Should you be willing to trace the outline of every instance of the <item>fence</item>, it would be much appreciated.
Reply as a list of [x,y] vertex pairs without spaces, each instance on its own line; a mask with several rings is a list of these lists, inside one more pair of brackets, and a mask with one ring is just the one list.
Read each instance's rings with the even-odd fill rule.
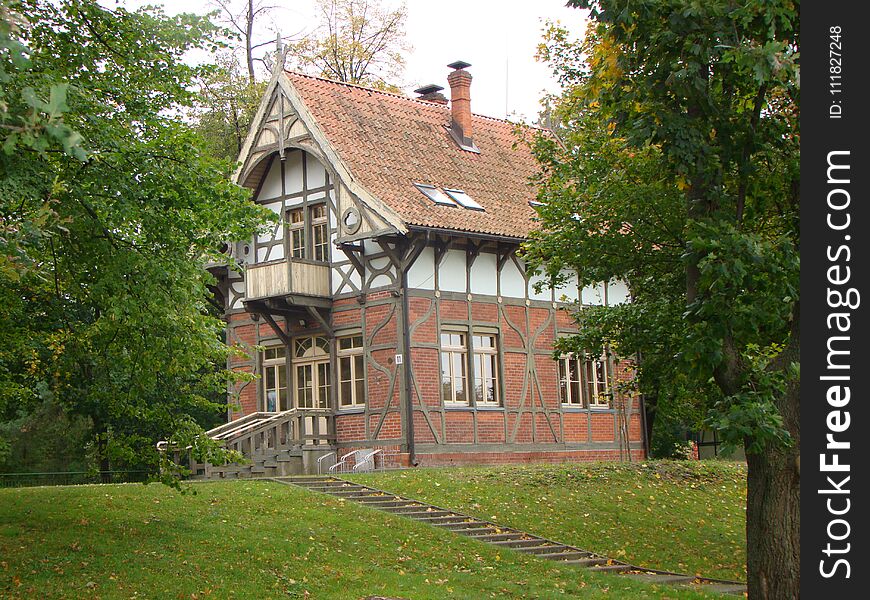
[[115,483],[144,482],[152,473],[148,471],[106,471],[102,472],[90,471],[71,471],[69,472],[18,473],[0,473],[0,488],[8,488],[42,486],[71,485],[103,483]]

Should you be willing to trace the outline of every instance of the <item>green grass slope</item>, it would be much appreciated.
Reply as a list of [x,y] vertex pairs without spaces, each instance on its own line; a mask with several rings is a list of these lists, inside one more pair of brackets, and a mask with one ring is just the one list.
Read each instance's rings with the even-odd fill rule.
[[[687,599],[708,597],[695,592],[654,587],[609,576],[588,573],[503,550],[419,523],[279,483],[244,481],[191,485],[199,493],[183,495],[159,485],[115,485],[0,490],[0,598],[301,598],[351,600],[377,594],[421,600],[446,598],[473,599],[496,598]],[[446,482],[446,472],[432,475]]]
[[353,480],[492,521],[646,567],[745,581],[745,515],[746,465],[721,461],[651,461],[644,463],[605,463],[428,469],[389,472],[354,476]]

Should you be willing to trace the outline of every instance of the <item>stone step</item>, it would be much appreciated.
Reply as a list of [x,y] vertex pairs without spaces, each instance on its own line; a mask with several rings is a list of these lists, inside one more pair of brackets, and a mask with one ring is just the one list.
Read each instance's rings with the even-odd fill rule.
[[436,523],[443,523],[464,521],[467,517],[460,515],[453,515],[449,514],[439,515],[432,513],[425,513],[421,516],[410,516],[416,513],[406,513],[402,516],[407,516],[412,519],[423,522]]
[[[487,535],[478,535],[474,536],[474,539],[493,544],[498,544],[501,542],[507,542],[526,541],[527,535],[521,531],[510,531],[507,533],[495,533]],[[541,540],[534,538],[527,540],[532,542],[536,545],[541,543]]]
[[670,585],[689,584],[694,581],[694,577],[686,575],[676,575],[652,573],[627,573],[622,576],[627,578],[654,584],[666,584]]
[[743,595],[746,591],[746,586],[743,584],[719,583],[713,583],[709,584],[701,584],[691,587],[700,591],[734,595]]
[[581,551],[571,550],[566,551],[559,551],[551,553],[541,553],[536,555],[540,558],[544,558],[550,560],[558,561],[575,560],[588,557],[589,553]]
[[564,545],[544,544],[540,544],[542,545],[517,547],[513,548],[515,551],[531,554],[552,554],[558,552],[564,552],[570,550],[570,548]]
[[566,563],[580,567],[593,567],[607,565],[610,559],[603,557],[597,557],[589,555],[586,557],[565,561]]
[[478,539],[482,535],[489,535],[490,533],[494,533],[494,529],[491,527],[477,527],[475,528],[471,528],[459,529],[453,530],[454,532],[474,538]]
[[333,487],[327,488],[313,490],[339,497],[353,498],[365,496],[370,496],[371,494],[370,490],[359,488],[361,489],[344,488]]
[[449,512],[451,511],[439,510],[420,510],[424,507],[416,507],[418,510],[410,511],[406,511],[399,513],[403,516],[417,520],[430,518],[447,517],[447,516],[465,519],[466,517]]
[[633,568],[629,565],[623,564],[613,564],[609,565],[601,565],[588,568],[593,571],[602,572],[613,572],[617,573],[631,570]]
[[407,506],[410,502],[406,500],[392,500],[388,499],[378,500],[361,500],[355,497],[354,500],[364,505],[378,508],[397,507]]
[[[406,516],[414,514],[422,514],[425,510],[425,506],[418,503],[414,503],[396,507],[385,507],[384,510],[391,513],[403,516]],[[443,512],[447,511],[440,511]]]
[[[447,529],[456,531],[459,530],[475,528],[480,528],[487,525],[486,523],[479,521],[469,521],[467,519],[457,522],[435,523],[433,525]],[[497,533],[493,528],[492,533]]]
[[498,534],[494,536],[481,536],[481,538],[488,538],[489,543],[500,547],[515,548],[519,548],[531,546],[537,546],[543,544],[544,540],[537,538],[529,538],[525,533],[517,532],[518,533]]

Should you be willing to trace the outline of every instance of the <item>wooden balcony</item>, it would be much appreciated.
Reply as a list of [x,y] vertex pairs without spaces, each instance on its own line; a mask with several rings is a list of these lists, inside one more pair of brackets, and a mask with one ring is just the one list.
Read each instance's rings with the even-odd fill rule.
[[294,261],[279,261],[275,262],[248,265],[245,276],[246,286],[246,301],[293,295],[297,295],[324,298],[330,297],[330,268],[328,264]]

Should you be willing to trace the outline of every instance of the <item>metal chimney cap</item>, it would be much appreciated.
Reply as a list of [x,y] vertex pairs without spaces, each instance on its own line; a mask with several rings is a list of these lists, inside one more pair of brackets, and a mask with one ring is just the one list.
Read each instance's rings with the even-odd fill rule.
[[422,95],[425,95],[442,91],[444,88],[438,85],[434,84],[429,84],[420,87],[414,90],[414,93]]
[[471,64],[464,61],[459,60],[454,62],[447,65],[448,67],[453,69],[458,70],[464,69],[471,66]]

